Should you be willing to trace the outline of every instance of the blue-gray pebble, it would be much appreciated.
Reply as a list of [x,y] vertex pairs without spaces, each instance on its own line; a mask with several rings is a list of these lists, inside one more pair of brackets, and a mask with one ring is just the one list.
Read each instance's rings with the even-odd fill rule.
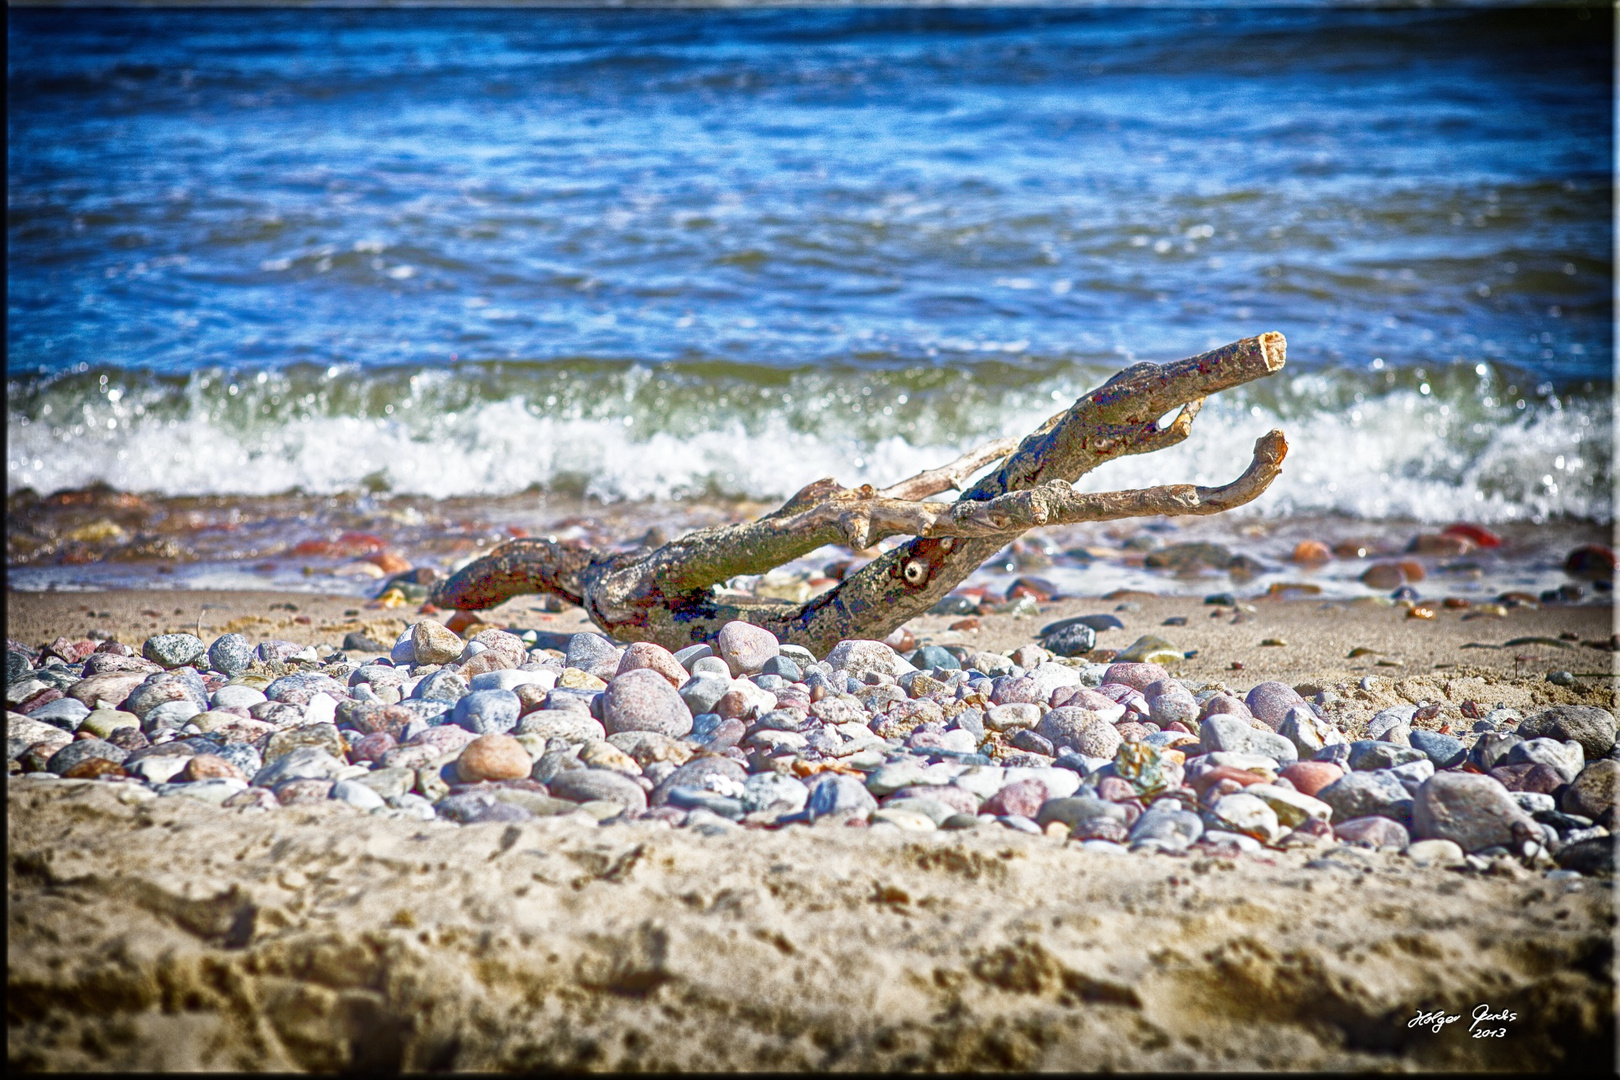
[[812,782],[807,808],[817,815],[866,812],[876,809],[878,803],[861,781],[851,776],[835,773],[821,773]]
[[780,655],[767,659],[761,669],[761,674],[768,674],[780,676],[789,683],[799,682],[804,676],[799,666],[791,657]]
[[1460,766],[1467,758],[1467,749],[1459,739],[1449,735],[1418,729],[1411,732],[1409,740],[1413,747],[1422,751],[1438,770]]
[[1350,743],[1347,761],[1351,771],[1367,771],[1388,769],[1414,761],[1426,760],[1427,755],[1421,749],[1375,740],[1357,740]]
[[488,689],[467,693],[456,702],[453,718],[454,723],[476,734],[506,734],[516,726],[522,707],[520,700],[513,691],[501,689]]
[[955,655],[943,647],[932,645],[928,645],[917,649],[912,661],[915,667],[925,671],[937,669],[958,670],[962,665]]

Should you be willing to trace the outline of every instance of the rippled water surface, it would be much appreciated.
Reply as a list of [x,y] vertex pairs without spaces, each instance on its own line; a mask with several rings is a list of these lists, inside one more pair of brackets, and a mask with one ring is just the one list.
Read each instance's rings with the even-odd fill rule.
[[1270,328],[1289,337],[1286,372],[1210,402],[1191,440],[1171,452],[1109,464],[1081,483],[1092,488],[1236,476],[1256,435],[1281,424],[1295,445],[1286,474],[1250,513],[1383,520],[1610,521],[1612,14],[1596,11],[928,11],[584,12],[532,11],[8,12],[8,494],[97,484],[169,498],[365,493],[498,499],[531,489],[602,499],[778,498],[819,475],[889,482],[993,436],[1024,431],[1129,361],[1169,360]]

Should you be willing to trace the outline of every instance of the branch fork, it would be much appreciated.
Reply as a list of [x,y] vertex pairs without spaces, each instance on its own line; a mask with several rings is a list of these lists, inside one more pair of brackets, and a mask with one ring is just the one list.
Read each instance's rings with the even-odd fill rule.
[[[754,521],[700,530],[658,546],[627,553],[600,553],[577,544],[525,539],[507,542],[442,582],[433,593],[433,604],[467,610],[491,608],[518,594],[550,593],[583,606],[598,626],[620,641],[648,640],[675,649],[711,638],[726,621],[745,620],[819,653],[846,638],[880,638],[935,603],[1010,540],[1035,527],[1145,516],[1211,515],[1246,504],[1264,492],[1279,473],[1288,448],[1280,429],[1260,436],[1245,472],[1223,487],[1176,485],[1100,493],[1078,493],[1072,483],[1108,459],[1162,450],[1186,440],[1206,396],[1274,373],[1286,363],[1283,335],[1267,332],[1173,364],[1133,364],[1022,439],[1003,438],[881,490],[868,484],[846,489],[827,477],[805,486],[777,510]],[[893,535],[913,538],[847,577],[838,587],[801,605],[764,601],[726,603],[712,588],[736,575],[763,573],[830,543],[861,550]],[[953,502],[924,501],[930,496],[957,489],[982,468],[1000,463]],[[1157,422],[1171,410],[1179,410],[1168,426]]]

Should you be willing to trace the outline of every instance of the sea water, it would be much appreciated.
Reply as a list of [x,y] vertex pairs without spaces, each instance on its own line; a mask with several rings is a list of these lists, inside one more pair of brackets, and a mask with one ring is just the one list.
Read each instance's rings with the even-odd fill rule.
[[[1282,477],[1253,505],[1190,529],[1279,562],[1297,535],[1404,537],[1461,519],[1501,528],[1526,558],[1476,587],[1557,584],[1559,545],[1611,522],[1613,13],[1595,10],[895,9],[695,11],[8,11],[8,565],[19,588],[149,582],[159,564],[181,583],[363,588],[305,574],[296,543],[363,528],[432,562],[517,529],[630,540],[650,522],[702,523],[756,510],[821,476],[885,485],[997,436],[1024,433],[1129,362],[1172,360],[1269,329],[1288,336],[1288,367],[1278,376],[1212,397],[1181,447],[1108,463],[1079,481],[1084,490],[1234,479],[1258,434],[1281,426],[1292,446]],[[117,521],[117,502],[143,508],[114,541],[74,545],[58,509],[86,500]],[[1077,590],[1156,581],[1161,591],[1211,586],[1058,555]],[[1346,563],[1321,578],[1351,592],[1360,566]]]

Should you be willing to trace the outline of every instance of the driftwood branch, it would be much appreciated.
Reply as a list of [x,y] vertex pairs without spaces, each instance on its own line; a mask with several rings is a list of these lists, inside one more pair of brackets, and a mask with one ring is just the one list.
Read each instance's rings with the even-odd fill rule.
[[[822,652],[842,638],[881,637],[945,595],[1011,539],[1034,527],[1139,516],[1215,514],[1258,498],[1278,474],[1288,446],[1280,430],[1260,437],[1247,470],[1231,484],[1213,488],[1177,485],[1092,494],[1075,492],[1072,483],[1108,459],[1164,449],[1186,439],[1206,395],[1271,374],[1285,364],[1285,341],[1272,332],[1169,365],[1137,364],[1119,373],[1022,440],[996,440],[942,467],[885,488],[843,488],[831,479],[816,480],[760,520],[697,531],[649,550],[604,555],[576,545],[534,540],[510,541],[440,584],[433,603],[465,610],[490,608],[515,595],[546,591],[583,605],[600,627],[623,640],[651,640],[675,649],[710,637],[725,622],[740,618],[764,627],[782,638]],[[831,591],[802,605],[771,602],[732,605],[716,598],[712,587],[740,574],[762,573],[832,543],[861,549],[893,535],[913,538],[868,564]],[[960,487],[973,473],[999,460],[1002,464],[952,503],[923,502],[928,496]],[[1178,408],[1174,421],[1160,428],[1159,419]]]

